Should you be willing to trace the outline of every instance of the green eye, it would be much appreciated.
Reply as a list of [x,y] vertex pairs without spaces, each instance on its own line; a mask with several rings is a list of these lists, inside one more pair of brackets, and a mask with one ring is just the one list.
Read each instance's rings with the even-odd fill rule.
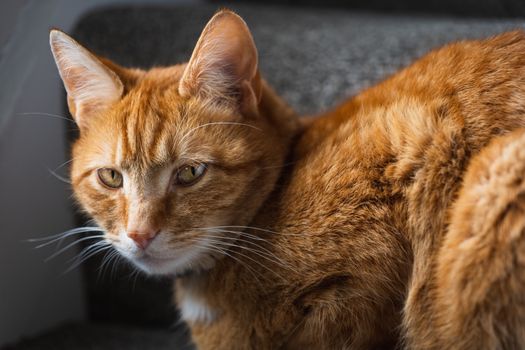
[[176,181],[178,185],[188,186],[192,185],[198,181],[202,176],[205,172],[207,168],[205,164],[202,163],[197,165],[185,165],[180,168],[177,172],[176,177]]
[[112,189],[116,189],[122,187],[123,181],[122,175],[117,171],[113,169],[109,168],[102,168],[97,171],[99,181],[104,185]]

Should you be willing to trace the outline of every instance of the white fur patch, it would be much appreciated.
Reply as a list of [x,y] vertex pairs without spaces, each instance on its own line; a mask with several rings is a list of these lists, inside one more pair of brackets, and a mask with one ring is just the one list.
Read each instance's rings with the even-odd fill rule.
[[191,295],[186,294],[180,299],[179,303],[179,307],[181,314],[183,320],[189,323],[204,323],[208,324],[213,322],[217,317],[217,312],[209,307],[204,300],[195,297]]

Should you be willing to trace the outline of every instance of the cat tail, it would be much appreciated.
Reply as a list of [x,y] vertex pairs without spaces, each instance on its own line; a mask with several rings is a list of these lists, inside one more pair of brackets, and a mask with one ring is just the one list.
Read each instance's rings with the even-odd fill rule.
[[417,349],[525,349],[525,130],[519,130],[508,135],[497,138],[477,155],[470,163],[457,199],[450,213],[448,230],[435,261],[435,271],[427,309],[430,329],[421,330],[419,337],[417,329],[409,330],[408,348]]

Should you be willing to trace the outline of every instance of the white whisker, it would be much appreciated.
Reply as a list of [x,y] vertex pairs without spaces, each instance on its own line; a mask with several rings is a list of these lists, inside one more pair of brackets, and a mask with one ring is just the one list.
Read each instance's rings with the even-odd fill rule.
[[81,242],[91,239],[99,239],[103,236],[99,235],[95,235],[93,236],[89,236],[78,239],[59,250],[44,260],[46,262],[47,262],[57,256],[64,252],[70,248]]
[[90,256],[92,253],[97,252],[99,248],[109,247],[113,246],[110,243],[104,240],[100,240],[92,244],[85,248],[75,257],[71,259],[70,258],[70,262],[74,260],[78,260],[80,258],[84,259],[86,256]]
[[64,274],[69,272],[73,270],[79,266],[84,262],[94,256],[102,252],[112,248],[112,246],[110,245],[103,245],[95,247],[93,245],[85,249],[91,249],[89,252],[85,250],[82,252],[80,257],[76,258],[77,261],[71,265],[68,269],[64,271]]
[[[136,283],[139,276],[141,272],[138,268],[134,267],[133,269],[132,276],[131,274],[130,279],[133,278],[132,291],[134,292],[136,287]],[[134,278],[133,276],[134,274]]]
[[233,225],[231,226],[219,226],[203,228],[201,229],[222,229],[220,228],[229,229],[227,228],[236,229],[234,228],[242,229],[246,229],[269,233],[277,235],[290,236],[297,236],[301,237],[305,236],[303,234],[289,233],[282,233],[270,230],[257,227],[249,226],[245,226]]
[[26,112],[24,113],[17,113],[17,115],[26,116],[31,116],[33,117],[37,116],[41,116],[58,119],[65,120],[74,124],[76,124],[74,120],[71,119],[60,115],[48,113],[38,112]]
[[255,240],[266,241],[264,238],[242,231],[238,231],[226,230],[219,227],[211,227],[207,228],[193,228],[197,230],[202,230],[216,232],[232,233],[249,237]]
[[117,266],[123,261],[123,257],[121,254],[117,254],[115,257],[115,261],[112,264],[110,276],[110,280],[114,279],[115,271],[118,271]]
[[101,240],[94,243],[93,243],[86,247],[74,257],[68,260],[70,261],[67,262],[73,262],[73,261],[83,257],[84,255],[89,254],[90,251],[101,246],[105,246],[108,243],[103,240]]
[[[241,253],[237,251],[236,254],[240,255],[256,263],[267,270],[283,280],[287,280],[275,271],[271,269],[267,266],[259,261],[246,254]],[[209,241],[217,245],[221,245],[224,247],[235,247],[249,250],[249,248],[220,241],[214,240],[213,239]],[[267,257],[264,258],[268,259],[273,262],[276,263],[278,262],[271,260]],[[264,257],[263,255],[259,254],[258,253],[259,256]]]
[[260,286],[262,286],[261,282],[257,274],[258,272],[261,277],[265,277],[262,274],[251,267],[245,262],[234,256],[230,254],[225,250],[215,246],[209,246],[207,240],[197,238],[193,240],[197,245],[200,248],[212,251],[226,256],[238,262],[242,266],[248,270],[256,280]]
[[[116,250],[111,250],[108,255],[106,255],[104,260],[100,267],[99,268],[99,274],[97,278],[97,280],[101,277],[103,278],[106,272],[112,265],[112,261],[116,259],[121,254]],[[111,273],[109,277],[111,280]]]
[[78,227],[80,228],[75,228],[61,233],[45,237],[40,238],[36,238],[25,240],[31,243],[36,242],[49,241],[39,245],[34,248],[38,249],[54,243],[55,242],[59,242],[59,243],[68,237],[77,234],[89,232],[104,232],[103,230],[97,227]]
[[68,179],[56,173],[55,171],[48,168],[47,167],[48,172],[60,181],[67,184],[71,184],[71,181]]
[[53,172],[55,172],[59,170],[61,168],[70,163],[74,161],[75,158],[72,158],[70,159],[65,162],[64,162],[58,166],[54,169],[53,168]]
[[97,279],[97,283],[103,276],[104,268],[111,257],[115,254],[120,254],[115,250],[110,250],[105,253],[101,263],[97,270],[98,270]]
[[230,242],[223,242],[221,243],[247,250],[251,252],[277,264],[284,268],[289,269],[298,274],[298,271],[294,269],[282,259],[276,256],[276,255],[266,248],[261,246],[255,242],[243,239],[240,237],[237,238],[221,236],[206,235],[207,239],[208,238],[223,240],[232,240],[235,242],[241,242],[250,244],[254,247],[247,247]]

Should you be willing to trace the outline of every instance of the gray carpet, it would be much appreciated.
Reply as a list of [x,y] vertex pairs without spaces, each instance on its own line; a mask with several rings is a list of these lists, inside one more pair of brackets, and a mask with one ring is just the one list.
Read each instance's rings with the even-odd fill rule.
[[[351,12],[346,10],[309,7],[286,7],[237,4],[230,6],[245,18],[252,30],[259,50],[261,69],[264,75],[276,89],[301,114],[312,114],[330,107],[366,87],[378,82],[431,49],[453,40],[481,37],[519,27],[525,28],[525,20],[467,19],[408,15],[393,15]],[[202,28],[219,5],[200,6],[142,7],[118,7],[101,9],[87,15],[78,24],[74,32],[76,38],[97,53],[107,56],[124,65],[146,67],[172,64],[187,60]],[[179,329],[151,328],[95,323],[67,325],[35,338],[25,340],[10,349],[156,349],[183,349],[186,341]],[[98,303],[111,302],[113,316],[109,315],[93,317],[97,319],[111,319],[115,322],[132,315],[137,318],[147,319],[149,324],[171,324],[173,315],[169,311],[169,282],[141,289],[152,291],[133,295],[126,279],[111,280],[95,285],[89,272],[96,267],[88,265],[87,275],[91,315],[95,309],[106,310],[110,307]],[[152,282],[142,278],[137,283],[141,286],[150,286]],[[163,322],[150,321],[155,315],[162,315]],[[156,300],[154,305],[147,300]]]

